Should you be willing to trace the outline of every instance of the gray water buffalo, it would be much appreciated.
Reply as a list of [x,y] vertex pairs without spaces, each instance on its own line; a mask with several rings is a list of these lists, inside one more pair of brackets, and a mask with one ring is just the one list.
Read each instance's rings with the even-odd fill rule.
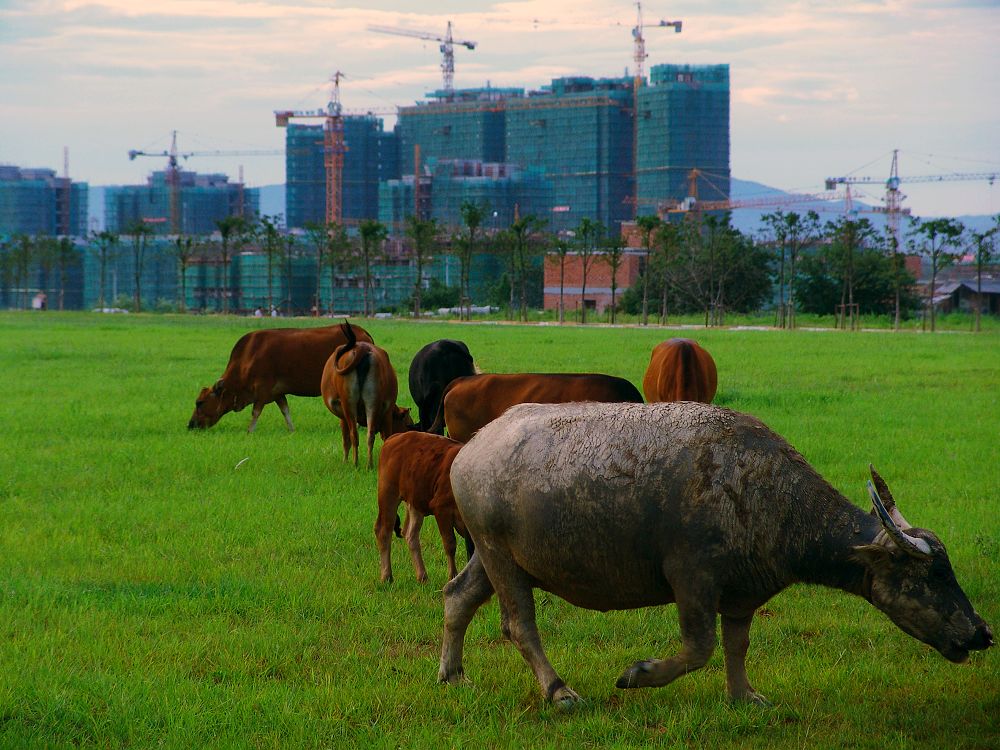
[[905,631],[956,663],[993,644],[991,630],[975,611],[956,580],[944,546],[931,531],[911,527],[899,513],[883,481],[871,470],[884,502],[869,484],[875,515],[866,514],[833,488],[786,441],[752,417],[699,403],[518,405],[480,431],[455,458],[450,477],[456,503],[476,544],[476,553],[459,575],[444,587],[445,621],[439,679],[454,683],[463,677],[462,653],[466,629],[475,611],[496,591],[500,601],[504,634],[514,642],[534,672],[544,696],[561,706],[573,705],[580,697],[562,681],[544,654],[536,627],[532,588],[542,588],[580,607],[604,611],[677,603],[682,644],[678,654],[663,660],[641,661],[626,669],[616,684],[619,688],[659,687],[706,664],[716,646],[716,618],[721,614],[728,694],[733,700],[767,702],[749,683],[744,666],[752,617],[759,607],[790,584],[801,582],[833,586],[866,599]]

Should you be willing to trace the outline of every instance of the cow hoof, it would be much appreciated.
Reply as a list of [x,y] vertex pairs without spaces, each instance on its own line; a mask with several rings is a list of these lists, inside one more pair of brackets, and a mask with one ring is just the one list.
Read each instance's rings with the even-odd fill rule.
[[583,703],[579,695],[569,687],[562,685],[553,695],[551,700],[554,706],[561,710],[569,710],[574,708]]
[[621,675],[616,683],[616,687],[622,689],[627,689],[644,687],[650,685],[649,676],[655,667],[657,663],[656,661],[645,660],[638,661],[630,667]]

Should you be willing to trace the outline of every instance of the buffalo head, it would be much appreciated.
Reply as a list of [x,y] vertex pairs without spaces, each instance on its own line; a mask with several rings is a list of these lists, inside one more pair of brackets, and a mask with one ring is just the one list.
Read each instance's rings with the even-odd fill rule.
[[913,527],[903,518],[882,478],[870,467],[875,485],[868,483],[874,514],[880,519],[882,529],[871,544],[855,547],[855,553],[867,568],[867,595],[870,601],[905,632],[938,650],[944,657],[954,662],[965,662],[970,651],[989,648],[993,643],[992,631],[974,609],[957,581],[944,546],[933,532]]
[[220,378],[212,388],[202,388],[196,400],[194,411],[188,423],[188,428],[193,429],[197,428],[202,429],[211,427],[218,422],[223,415],[234,409],[235,399],[227,393],[223,382]]

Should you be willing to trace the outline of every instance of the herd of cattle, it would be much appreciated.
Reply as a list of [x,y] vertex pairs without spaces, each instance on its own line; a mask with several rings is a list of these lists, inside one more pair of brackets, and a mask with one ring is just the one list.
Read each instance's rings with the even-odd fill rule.
[[[822,584],[862,596],[906,632],[958,663],[993,644],[992,631],[972,606],[956,580],[944,546],[931,531],[911,526],[901,515],[884,480],[870,466],[872,513],[864,513],[822,478],[786,441],[753,417],[710,405],[717,388],[716,364],[706,350],[688,339],[670,339],[655,347],[643,381],[644,400],[631,381],[603,374],[481,374],[464,342],[443,339],[423,347],[410,364],[409,387],[420,421],[397,404],[398,383],[388,355],[363,328],[346,322],[338,327],[256,330],[237,341],[221,379],[199,393],[188,428],[211,427],[225,414],[252,405],[251,433],[265,404],[275,401],[293,430],[286,395],[318,396],[341,421],[344,458],[358,464],[358,425],[367,427],[368,467],[372,467],[375,434],[384,440],[378,464],[378,513],[375,530],[383,581],[392,581],[391,540],[393,531],[407,541],[418,580],[427,581],[418,535],[425,516],[434,515],[444,544],[450,580],[444,589],[444,637],[438,679],[448,683],[463,680],[462,656],[466,629],[476,610],[496,592],[500,603],[502,632],[519,648],[548,700],[565,707],[580,700],[546,660],[536,628],[532,590],[540,587],[578,606],[604,611],[677,603],[682,649],[669,659],[635,662],[617,681],[618,688],[662,686],[706,663],[717,645],[716,620],[721,616],[728,694],[733,700],[767,702],[747,681],[745,662],[752,616],[768,599],[795,582]],[[455,531],[465,539],[470,562],[459,573],[455,561]],[[406,520],[401,529],[396,510],[406,504]]]

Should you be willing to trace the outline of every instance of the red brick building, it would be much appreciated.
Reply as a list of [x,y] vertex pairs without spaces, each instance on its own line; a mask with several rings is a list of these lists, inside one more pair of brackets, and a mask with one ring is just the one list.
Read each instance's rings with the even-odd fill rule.
[[[598,252],[589,256],[585,302],[587,309],[602,313],[612,303],[611,269],[604,254]],[[580,255],[571,252],[564,258],[563,273],[563,293],[564,311],[577,311],[581,304],[581,294],[583,279],[583,265]],[[644,261],[643,251],[628,249],[624,254],[616,275],[616,301],[620,300],[622,293],[637,281]],[[548,254],[545,261],[544,276],[544,310],[558,310],[560,286],[560,257],[556,254]]]

